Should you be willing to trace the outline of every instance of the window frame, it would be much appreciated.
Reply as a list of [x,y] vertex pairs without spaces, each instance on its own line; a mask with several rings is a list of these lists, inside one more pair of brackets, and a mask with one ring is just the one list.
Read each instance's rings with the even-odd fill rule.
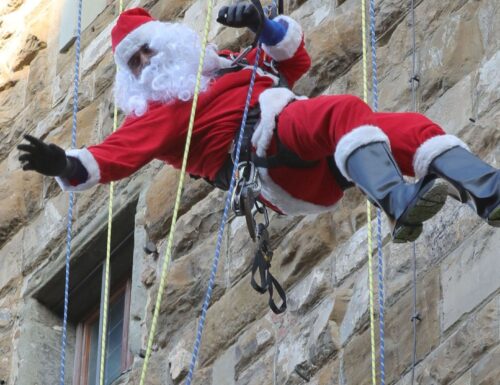
[[[77,22],[78,0],[64,0],[59,25],[59,30],[58,43],[59,53],[66,53],[73,45],[77,37]],[[105,11],[107,7],[113,4],[113,0],[94,0],[92,1],[83,2],[82,6],[81,23],[81,32],[85,31],[87,27],[91,26],[98,17]]]
[[[98,319],[100,323],[101,303],[92,309],[82,321],[78,323],[77,328],[75,350],[75,362],[73,376],[73,385],[88,385],[88,370],[91,341],[91,325]],[[113,290],[108,303],[112,304],[120,295],[125,294],[124,303],[123,329],[122,336],[121,361],[121,371],[122,373],[129,369],[133,362],[133,357],[128,347],[128,343],[130,319],[131,291],[131,276],[125,280],[120,282]]]

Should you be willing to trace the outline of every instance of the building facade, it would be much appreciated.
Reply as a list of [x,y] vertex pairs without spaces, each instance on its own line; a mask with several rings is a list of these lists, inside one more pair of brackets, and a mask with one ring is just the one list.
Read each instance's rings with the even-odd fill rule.
[[[229,221],[194,378],[196,384],[231,385],[334,384],[359,385],[372,383],[366,208],[362,195],[352,190],[332,213],[299,217],[272,216],[270,231],[275,252],[271,271],[287,290],[289,305],[285,315],[275,316],[267,306],[267,299],[250,288],[249,270],[254,248],[241,217]],[[76,0],[4,0],[0,6],[0,300],[0,385],[51,385],[59,381],[64,297],[68,194],[62,193],[54,180],[20,170],[17,147],[25,132],[67,148],[71,142],[75,53]],[[392,245],[385,219],[382,227],[385,322],[385,379],[388,384],[411,384],[413,360],[415,384],[496,385],[500,374],[500,232],[478,220],[470,209],[449,199],[444,209],[428,223],[416,244],[416,344],[413,356],[413,245]],[[417,109],[441,124],[445,130],[462,138],[479,156],[498,167],[500,158],[500,6],[497,0],[421,0],[416,2]],[[107,336],[106,384],[138,384],[160,278],[179,175],[170,167],[155,161],[131,177],[114,185],[111,254],[110,306]],[[225,194],[198,180],[186,180],[172,257],[146,384],[179,384],[185,381],[212,262]],[[76,195],[72,236],[65,384],[97,384],[104,261],[107,241],[109,186],[101,185]],[[361,0],[305,0],[286,3],[286,12],[301,23],[314,66],[295,88],[296,93],[312,96],[329,93],[363,95],[361,20]],[[84,1],[77,123],[77,147],[98,142],[113,131],[113,82],[115,71],[109,34],[119,12],[118,0]],[[412,109],[411,83],[412,53],[412,27],[407,0],[380,0],[376,5],[380,110],[403,111]],[[182,20],[201,33],[206,13],[206,1],[156,0],[124,1],[124,7],[143,6],[161,20]],[[252,40],[248,32],[223,28],[213,20],[209,37],[220,47],[240,48]],[[377,275],[374,271],[376,362],[380,343]],[[215,10],[228,3],[216,0]]]

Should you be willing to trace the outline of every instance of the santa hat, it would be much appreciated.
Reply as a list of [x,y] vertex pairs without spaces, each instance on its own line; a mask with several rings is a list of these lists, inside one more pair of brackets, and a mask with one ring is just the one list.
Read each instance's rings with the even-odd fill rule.
[[112,48],[115,58],[116,63],[122,68],[127,68],[127,64],[131,57],[136,52],[145,44],[150,42],[157,26],[161,22],[154,19],[147,11],[142,8],[132,8],[121,13],[116,23],[111,32],[112,44]]

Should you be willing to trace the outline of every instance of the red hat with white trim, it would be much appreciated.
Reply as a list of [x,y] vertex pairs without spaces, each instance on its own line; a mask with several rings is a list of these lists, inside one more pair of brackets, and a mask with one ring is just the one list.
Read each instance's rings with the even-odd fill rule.
[[149,43],[153,35],[157,23],[161,23],[153,18],[144,8],[132,8],[121,13],[116,24],[111,31],[112,47],[116,63],[121,67],[126,68],[128,62],[132,55],[140,49],[145,44]]

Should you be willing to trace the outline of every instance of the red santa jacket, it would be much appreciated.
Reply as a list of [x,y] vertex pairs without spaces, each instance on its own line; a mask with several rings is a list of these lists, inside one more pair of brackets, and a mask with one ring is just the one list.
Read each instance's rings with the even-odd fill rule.
[[[191,110],[191,102],[176,101],[168,104],[150,103],[147,112],[142,117],[128,116],[118,130],[106,138],[102,143],[77,150],[68,150],[66,154],[79,158],[90,176],[85,182],[75,186],[67,180],[58,177],[58,182],[64,190],[80,191],[89,188],[98,183],[105,183],[127,177],[155,158],[160,159],[177,168],[181,166]],[[249,68],[226,74],[215,80],[206,91],[199,95],[187,167],[189,173],[213,179],[225,161],[232,141],[240,126],[251,75],[251,66]],[[280,16],[288,25],[287,31],[282,41],[273,46],[264,46],[264,52],[276,61],[278,69],[291,87],[310,67],[310,58],[304,47],[302,30],[298,23],[286,16]],[[287,89],[277,89],[281,99],[276,103],[274,96],[268,97],[268,102],[262,104],[262,98],[266,99],[265,93],[275,86],[277,79],[260,70],[256,77],[255,85],[251,101],[252,106],[258,102],[260,96],[263,121],[267,115],[270,124],[274,125],[274,118],[287,103],[296,96]],[[261,149],[269,143],[272,127],[265,127],[256,146]],[[250,65],[254,63],[256,51],[249,52],[247,58]],[[262,59],[259,67],[266,69]]]

